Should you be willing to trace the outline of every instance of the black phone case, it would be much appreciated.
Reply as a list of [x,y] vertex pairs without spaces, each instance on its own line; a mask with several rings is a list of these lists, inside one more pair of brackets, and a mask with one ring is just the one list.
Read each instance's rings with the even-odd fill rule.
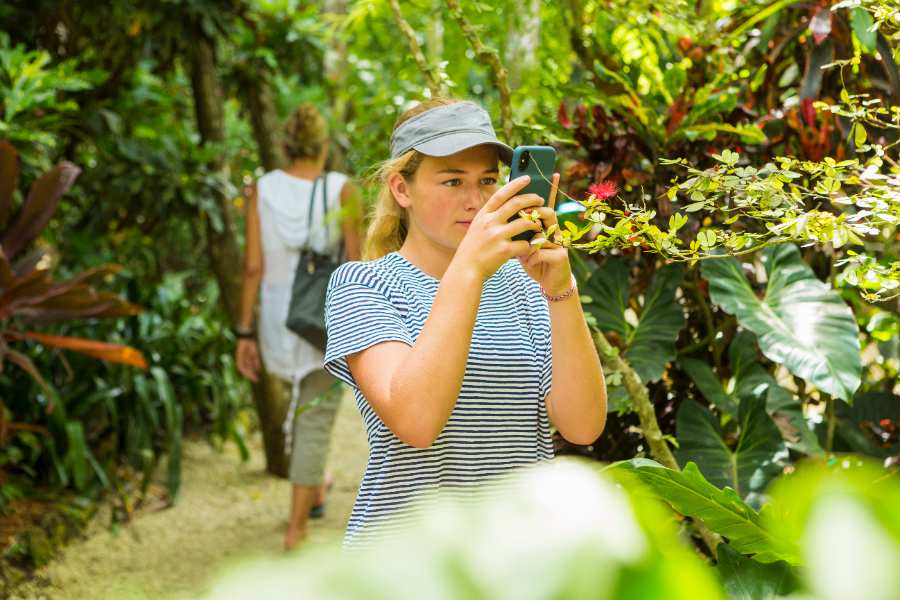
[[[544,207],[548,205],[555,165],[556,155],[555,148],[548,146],[519,146],[514,151],[511,162],[510,181],[522,175],[528,175],[532,178],[527,186],[516,194],[520,195],[533,193],[542,197],[544,201]],[[535,231],[527,231],[513,237],[512,240],[520,240],[529,241],[534,237]],[[523,157],[527,152],[527,162],[523,168],[521,164]],[[518,218],[518,213],[510,219],[510,223]]]

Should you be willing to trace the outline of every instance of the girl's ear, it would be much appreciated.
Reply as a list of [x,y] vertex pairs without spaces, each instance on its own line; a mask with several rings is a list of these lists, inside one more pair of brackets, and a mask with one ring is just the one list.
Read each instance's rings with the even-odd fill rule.
[[411,207],[412,203],[409,193],[409,184],[402,174],[396,172],[389,175],[387,183],[389,188],[398,204],[402,207],[407,209]]

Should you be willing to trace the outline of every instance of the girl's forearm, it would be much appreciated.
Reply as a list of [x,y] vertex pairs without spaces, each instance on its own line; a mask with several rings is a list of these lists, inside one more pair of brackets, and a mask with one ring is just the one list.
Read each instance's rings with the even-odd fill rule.
[[551,418],[562,436],[571,442],[579,444],[592,444],[601,434],[605,425],[607,410],[606,387],[599,358],[576,293],[564,300],[550,303],[552,358],[552,383],[548,407]]

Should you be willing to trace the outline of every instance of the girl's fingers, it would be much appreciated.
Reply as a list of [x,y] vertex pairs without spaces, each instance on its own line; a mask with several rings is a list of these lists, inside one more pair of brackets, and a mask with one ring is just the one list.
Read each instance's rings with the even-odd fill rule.
[[532,210],[542,206],[544,201],[539,195],[530,193],[515,196],[510,199],[494,213],[495,217],[499,220],[506,221],[517,215],[520,210]]
[[495,191],[482,208],[483,212],[491,212],[495,211],[505,204],[508,200],[514,196],[530,182],[530,176],[524,175],[509,182],[502,187]]

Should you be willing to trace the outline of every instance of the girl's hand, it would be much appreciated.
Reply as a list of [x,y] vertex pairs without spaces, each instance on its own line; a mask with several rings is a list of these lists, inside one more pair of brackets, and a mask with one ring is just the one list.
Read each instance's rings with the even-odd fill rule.
[[239,371],[244,377],[255,383],[258,382],[258,375],[261,369],[261,363],[257,344],[255,339],[247,338],[240,338],[237,343],[236,358],[236,364]]
[[475,268],[479,277],[484,281],[494,274],[501,265],[513,257],[526,257],[531,250],[530,242],[521,240],[510,240],[514,236],[529,230],[540,230],[540,226],[532,221],[521,217],[509,222],[520,210],[534,208],[543,205],[543,199],[536,194],[514,195],[529,183],[530,177],[526,175],[511,181],[493,193],[486,203],[473,218],[466,234],[456,252],[453,261],[457,264]]
[[[570,288],[572,273],[567,250],[548,239],[540,245],[530,246],[528,255],[518,257],[527,274],[539,283],[548,295],[562,295]],[[545,230],[558,223],[555,211],[555,205],[560,175],[555,173],[552,179],[552,184],[548,206],[534,209],[539,215]]]

